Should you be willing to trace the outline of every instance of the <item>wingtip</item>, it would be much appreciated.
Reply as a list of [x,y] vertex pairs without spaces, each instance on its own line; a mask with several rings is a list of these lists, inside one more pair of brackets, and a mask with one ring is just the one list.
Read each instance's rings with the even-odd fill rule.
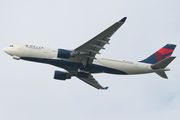
[[105,91],[106,90],[110,87],[104,87]]
[[125,17],[123,18],[118,22],[125,22],[127,18],[128,17]]

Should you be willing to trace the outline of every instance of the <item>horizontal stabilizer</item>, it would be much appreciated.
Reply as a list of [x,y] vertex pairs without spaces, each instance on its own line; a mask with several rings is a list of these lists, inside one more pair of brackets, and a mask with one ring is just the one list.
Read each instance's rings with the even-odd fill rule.
[[163,78],[169,79],[168,78],[165,72],[163,71],[156,71],[158,72],[154,72],[157,74]]
[[166,68],[167,65],[173,61],[176,57],[172,57],[174,56],[166,58],[159,62],[152,65],[151,68],[153,69]]

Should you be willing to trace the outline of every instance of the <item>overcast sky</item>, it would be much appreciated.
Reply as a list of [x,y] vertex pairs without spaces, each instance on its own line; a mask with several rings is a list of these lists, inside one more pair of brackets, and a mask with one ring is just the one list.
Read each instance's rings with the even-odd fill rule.
[[[3,120],[92,120],[180,120],[180,75],[179,66],[180,51],[179,47],[180,43],[180,0],[87,0],[31,0],[27,1],[21,0],[0,0],[0,49],[1,63],[0,74],[0,119]],[[106,45],[106,50],[100,51],[102,56],[137,61],[144,59],[168,43],[176,44],[177,46],[173,54],[178,57],[169,65],[171,71],[166,73],[170,79],[166,80],[153,73],[144,75],[137,75],[125,76],[121,75],[99,74],[93,75],[102,86],[109,86],[109,89],[105,91],[96,89],[74,77],[70,80],[64,81],[58,81],[53,79],[54,71],[63,69],[52,66],[20,60],[20,61],[15,60],[10,56],[4,53],[3,49],[11,44],[29,44],[47,47],[55,48],[74,49],[87,41],[125,16],[128,18],[125,23],[111,38],[110,45]]]

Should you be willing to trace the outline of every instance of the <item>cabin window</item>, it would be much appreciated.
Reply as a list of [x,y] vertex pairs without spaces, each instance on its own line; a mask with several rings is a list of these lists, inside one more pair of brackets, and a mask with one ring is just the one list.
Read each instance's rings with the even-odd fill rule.
[[10,45],[10,47],[13,47],[13,45]]

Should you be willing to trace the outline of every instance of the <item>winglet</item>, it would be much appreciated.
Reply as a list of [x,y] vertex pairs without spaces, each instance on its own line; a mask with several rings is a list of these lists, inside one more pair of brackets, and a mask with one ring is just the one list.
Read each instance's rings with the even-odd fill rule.
[[104,87],[105,90],[109,89],[107,88],[109,87]]
[[127,18],[128,17],[125,17],[123,18],[118,22],[125,22]]

